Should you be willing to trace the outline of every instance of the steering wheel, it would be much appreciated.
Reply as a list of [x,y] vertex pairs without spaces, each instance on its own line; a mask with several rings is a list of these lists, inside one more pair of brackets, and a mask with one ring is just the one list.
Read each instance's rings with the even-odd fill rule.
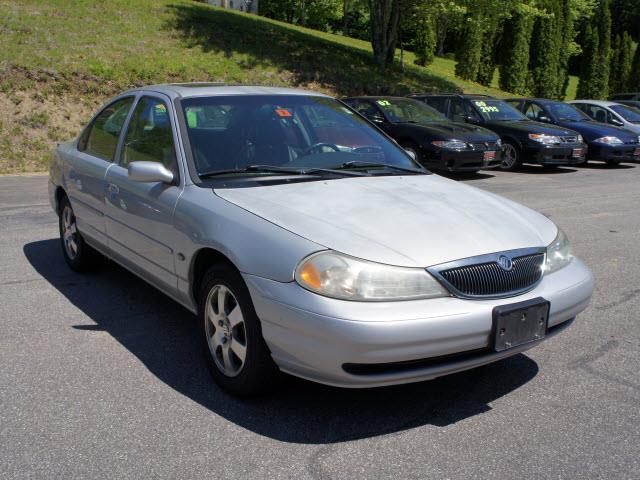
[[314,151],[319,151],[320,153],[322,148],[327,147],[335,151],[336,152],[340,152],[340,151],[339,147],[333,144],[321,142],[313,145],[312,145],[303,151],[304,155],[310,154],[316,152]]

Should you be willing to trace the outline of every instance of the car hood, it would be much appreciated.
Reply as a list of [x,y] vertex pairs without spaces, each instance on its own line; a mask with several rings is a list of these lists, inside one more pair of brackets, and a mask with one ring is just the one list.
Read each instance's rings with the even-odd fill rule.
[[632,132],[623,128],[595,122],[561,122],[561,126],[574,130],[582,134],[585,139],[592,140],[605,136],[615,136],[626,142],[629,141],[637,140],[637,136]]
[[451,122],[436,122],[428,124],[403,124],[407,127],[418,132],[424,132],[433,135],[439,135],[444,139],[451,139],[455,138],[470,141],[476,140],[481,141],[496,141],[499,137],[493,132],[482,127],[463,123]]
[[534,133],[552,135],[575,135],[577,132],[558,126],[552,126],[546,123],[531,121],[501,121],[497,122],[490,122],[486,125],[491,129],[492,127],[503,131],[509,131],[521,133]]
[[520,248],[545,246],[552,242],[557,232],[556,226],[543,215],[496,195],[434,175],[410,175],[349,178],[241,188],[214,189],[218,196],[279,226],[327,248],[360,258],[392,265],[416,267],[426,267],[453,260],[489,253]]

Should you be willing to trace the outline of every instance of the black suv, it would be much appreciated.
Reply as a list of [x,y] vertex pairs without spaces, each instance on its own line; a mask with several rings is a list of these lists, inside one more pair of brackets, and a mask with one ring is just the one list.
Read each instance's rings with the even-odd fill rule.
[[454,121],[461,121],[485,127],[500,135],[503,145],[503,156],[501,168],[505,170],[516,170],[522,163],[535,163],[550,167],[583,163],[586,159],[587,147],[580,134],[575,131],[529,120],[519,111],[505,102],[488,96],[466,94],[439,94],[437,95],[410,95],[411,98],[423,101],[441,112]]
[[462,172],[476,172],[481,169],[498,167],[501,162],[501,141],[498,135],[479,126],[453,122],[439,112],[420,101],[402,97],[368,97],[346,97],[341,100],[376,125],[391,137],[406,150],[412,152],[420,163],[429,169]]

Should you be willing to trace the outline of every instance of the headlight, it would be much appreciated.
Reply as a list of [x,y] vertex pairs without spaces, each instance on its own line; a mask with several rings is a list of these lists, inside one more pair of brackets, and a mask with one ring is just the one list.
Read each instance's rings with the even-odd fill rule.
[[500,148],[502,146],[502,142],[500,138],[499,137],[495,143],[498,148]]
[[304,288],[321,295],[338,299],[360,301],[385,301],[422,299],[449,296],[448,292],[423,268],[408,268],[385,265],[358,259],[331,251],[324,251],[312,255],[303,260],[295,270],[295,281]]
[[442,141],[432,141],[431,143],[435,146],[446,149],[459,150],[467,148],[467,143],[461,140],[453,139],[454,140]]
[[594,142],[604,143],[605,144],[616,145],[624,143],[617,137],[611,136],[604,136],[606,137],[601,137],[594,140]]
[[584,139],[583,139],[582,135],[578,134],[577,137],[577,143],[584,143]]
[[547,246],[547,250],[545,270],[546,273],[552,273],[562,268],[571,262],[572,256],[569,241],[565,233],[558,227],[558,234],[552,243]]
[[531,140],[544,144],[555,144],[560,143],[560,138],[557,136],[542,134],[529,134],[528,136]]

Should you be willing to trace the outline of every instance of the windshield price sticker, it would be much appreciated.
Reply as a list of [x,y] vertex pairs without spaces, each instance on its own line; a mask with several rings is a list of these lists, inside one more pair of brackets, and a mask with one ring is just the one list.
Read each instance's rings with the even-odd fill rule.
[[387,100],[378,100],[377,103],[378,104],[382,106],[391,106],[391,103]]
[[292,113],[289,110],[285,109],[276,109],[275,112],[279,117],[292,117]]
[[500,111],[498,107],[494,106],[487,106],[486,102],[482,101],[474,101],[475,105],[480,109],[482,113],[498,112]]

